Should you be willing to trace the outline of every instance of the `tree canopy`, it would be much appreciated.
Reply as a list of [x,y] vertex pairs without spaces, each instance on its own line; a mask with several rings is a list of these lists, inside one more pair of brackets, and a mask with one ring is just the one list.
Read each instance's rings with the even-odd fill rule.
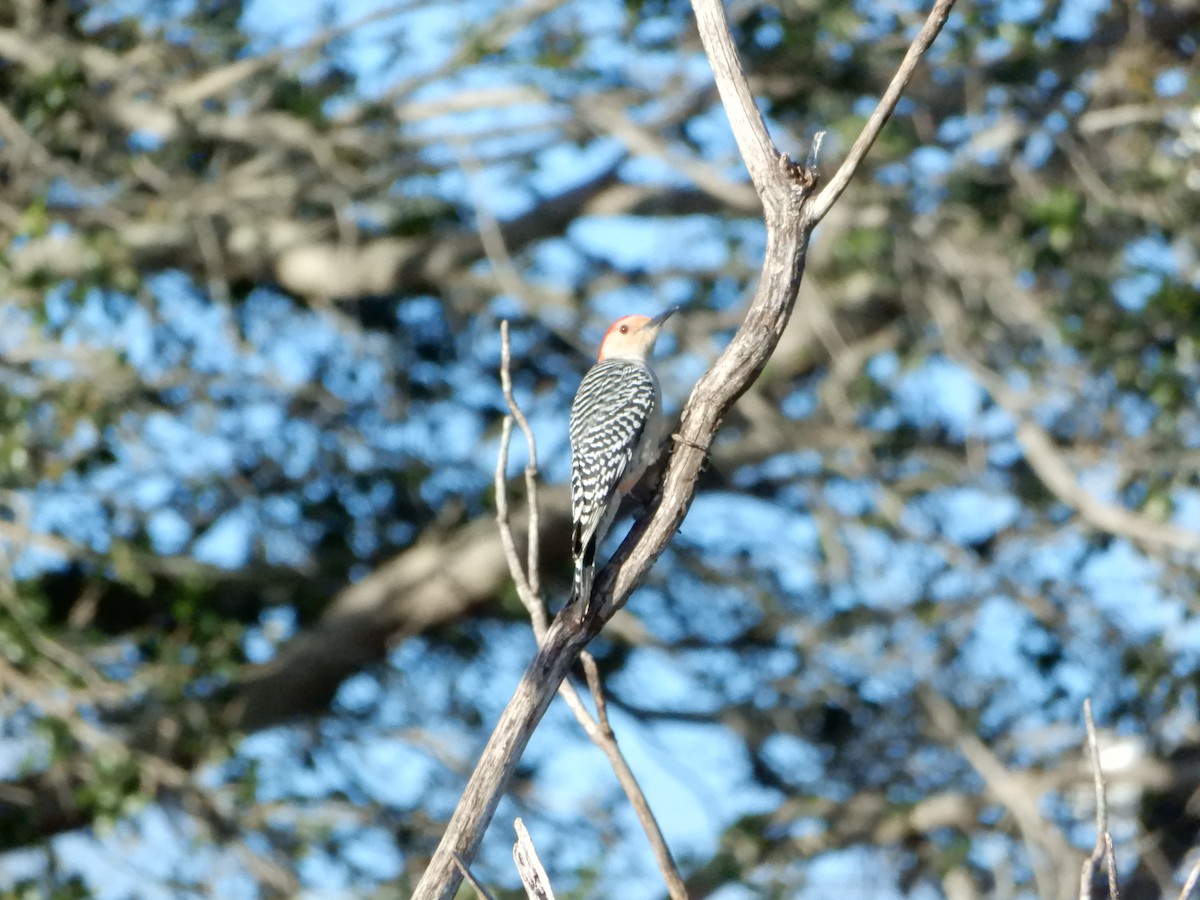
[[[311,3],[24,0],[0,6],[0,889],[19,897],[408,896],[535,642],[500,547],[492,480],[505,406],[498,379],[500,320],[511,321],[515,391],[535,431],[541,467],[541,578],[554,604],[569,586],[566,424],[570,400],[610,318],[681,304],[655,364],[673,410],[739,324],[763,254],[763,223],[684,2]],[[615,727],[695,897],[1074,895],[1096,833],[1080,706],[1093,698],[1123,897],[1175,894],[1197,856],[1200,491],[1200,225],[1200,5],[962,1],[849,190],[815,234],[796,313],[769,365],[723,426],[690,516],[649,580],[593,646]],[[843,158],[926,13],[920,5],[814,2],[728,6],[742,60],[776,142],[801,160],[819,130],[823,173]],[[536,734],[474,871],[501,896],[517,896],[507,821],[522,815],[561,897],[661,897],[661,879],[615,778],[565,709],[555,706]],[[525,508],[517,440],[510,492],[519,539]]]

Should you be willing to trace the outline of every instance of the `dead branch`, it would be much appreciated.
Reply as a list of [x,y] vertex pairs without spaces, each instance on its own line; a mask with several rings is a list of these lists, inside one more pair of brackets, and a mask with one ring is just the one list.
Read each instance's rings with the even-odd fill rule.
[[828,184],[809,206],[808,215],[814,222],[819,222],[842,194],[894,110],[918,63],[942,29],[954,4],[954,0],[938,0],[922,28],[910,46],[900,66],[843,163]]
[[[545,609],[540,597],[532,588],[529,575],[537,569],[537,536],[535,519],[536,494],[531,494],[529,500],[531,520],[529,530],[528,570],[523,568],[516,546],[509,519],[506,472],[515,412],[511,412],[503,420],[495,474],[496,519],[506,560],[522,603],[535,621],[535,633],[539,631],[536,622],[541,619],[541,631],[545,631]],[[508,323],[505,319],[501,324],[501,379],[503,391],[510,410],[519,410],[512,393],[511,379],[509,374],[510,352]],[[531,479],[536,485],[536,452],[533,437],[527,422],[522,414],[521,421],[529,448],[530,462],[526,468],[527,474],[532,468],[534,475]]]
[[555,900],[547,875],[529,835],[521,819],[517,818],[514,823],[517,839],[513,849],[514,862],[517,868],[529,900]]
[[1091,698],[1086,698],[1083,706],[1091,768],[1093,774],[1096,805],[1096,841],[1092,852],[1083,863],[1080,879],[1080,900],[1091,900],[1097,866],[1103,861],[1106,865],[1110,900],[1119,900],[1114,849],[1107,819],[1106,788],[1100,760],[1096,731],[1092,713]]
[[456,865],[463,877],[475,890],[481,900],[496,900],[483,884],[473,875],[468,867],[459,854],[455,853],[453,858]]
[[[760,283],[740,328],[714,365],[701,377],[683,410],[678,441],[667,462],[659,495],[596,579],[594,589],[596,615],[583,621],[573,609],[556,617],[500,718],[423,877],[414,892],[414,900],[450,900],[461,878],[452,861],[454,851],[472,859],[529,739],[561,683],[588,642],[628,599],[680,526],[694,497],[695,485],[715,432],[735,401],[758,377],[776,346],[794,308],[811,232],[838,196],[832,193],[815,209],[811,206],[816,174],[795,165],[773,145],[740,66],[721,0],[692,0],[700,35],[736,140],[764,209],[768,241]],[[938,0],[864,132],[872,135],[859,152],[863,154],[894,107],[915,62],[938,34],[955,0]],[[846,160],[836,178],[848,182],[861,162],[861,156]]]

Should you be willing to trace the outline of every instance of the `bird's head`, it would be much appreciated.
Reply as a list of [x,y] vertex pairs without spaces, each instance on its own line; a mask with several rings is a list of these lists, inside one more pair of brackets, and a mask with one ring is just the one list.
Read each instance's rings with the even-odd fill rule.
[[677,311],[679,307],[673,307],[654,317],[639,315],[627,315],[615,321],[607,331],[601,344],[598,359],[626,359],[644,362],[653,349],[661,327],[666,320]]

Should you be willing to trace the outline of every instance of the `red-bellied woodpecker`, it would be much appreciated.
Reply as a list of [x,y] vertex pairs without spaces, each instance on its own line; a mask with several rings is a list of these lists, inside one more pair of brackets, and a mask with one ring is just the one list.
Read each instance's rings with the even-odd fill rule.
[[601,344],[597,362],[586,374],[573,401],[569,430],[572,453],[572,553],[575,566],[572,601],[583,601],[583,616],[591,612],[591,592],[597,552],[617,512],[622,497],[632,489],[648,467],[658,456],[662,434],[661,396],[657,378],[647,362],[663,322],[676,311],[675,307],[655,317],[629,315],[617,320],[607,332]]

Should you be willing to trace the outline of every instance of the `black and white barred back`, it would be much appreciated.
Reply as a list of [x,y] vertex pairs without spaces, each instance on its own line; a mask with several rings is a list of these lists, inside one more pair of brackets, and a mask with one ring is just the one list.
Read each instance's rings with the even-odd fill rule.
[[589,604],[596,552],[615,516],[620,502],[619,485],[630,487],[652,461],[658,446],[661,418],[659,385],[652,371],[643,362],[621,359],[601,360],[586,373],[573,402],[569,430],[572,453],[572,551],[575,567],[572,599]]

